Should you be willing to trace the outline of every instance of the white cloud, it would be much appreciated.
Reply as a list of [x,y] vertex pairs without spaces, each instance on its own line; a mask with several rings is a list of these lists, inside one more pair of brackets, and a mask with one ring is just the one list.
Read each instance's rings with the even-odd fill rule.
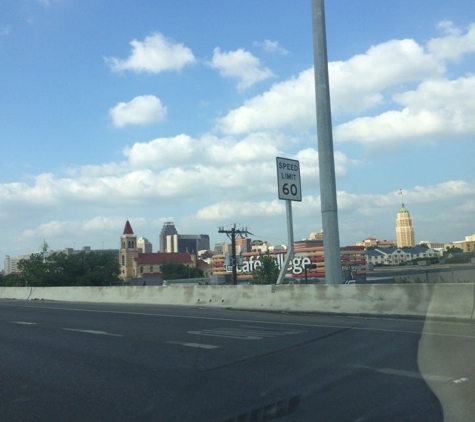
[[[430,186],[415,186],[404,191],[404,201],[408,204],[413,217],[418,221],[426,214],[430,214],[427,208],[429,204],[436,206],[446,202],[452,205],[443,209],[447,211],[453,209],[458,211],[461,218],[469,218],[473,210],[474,204],[473,197],[475,193],[475,182],[470,183],[459,180],[453,180]],[[392,236],[394,232],[396,214],[400,206],[400,197],[394,192],[383,194],[357,194],[344,191],[337,191],[337,198],[340,224],[344,227],[348,227],[355,231],[354,221],[374,228],[374,219],[379,220],[393,210],[393,214],[389,214],[394,225],[390,226],[389,232]],[[252,201],[247,200],[239,201],[231,199],[217,202],[199,209],[195,216],[197,220],[202,222],[243,221],[261,221],[262,225],[271,227],[279,221],[283,222],[285,214],[285,204],[280,200]],[[293,203],[293,214],[297,224],[302,219],[310,218],[320,220],[318,216],[321,209],[319,196],[304,195],[301,202]],[[419,224],[419,231],[428,230],[431,221],[427,221],[425,229]],[[453,220],[449,218],[445,220],[445,224],[449,224],[448,220]],[[436,215],[440,215],[440,211],[436,211]],[[371,235],[366,232],[365,236]],[[258,225],[256,230],[260,230]]]
[[[423,48],[412,40],[393,40],[370,48],[365,54],[357,55],[346,61],[330,62],[329,66],[332,108],[335,112],[356,113],[382,104],[384,99],[383,92],[394,85],[436,77],[444,72],[444,67],[433,57],[425,53]],[[256,130],[268,130],[289,127],[299,130],[305,130],[315,124],[315,91],[313,67],[302,72],[297,76],[286,81],[274,84],[268,91],[245,102],[243,106],[233,110],[218,120],[216,128],[224,133],[234,134],[245,133]]]
[[130,43],[132,50],[130,56],[125,60],[121,60],[113,57],[105,58],[106,62],[110,67],[112,71],[117,72],[128,70],[133,71],[138,73],[143,72],[158,73],[167,70],[180,70],[185,66],[194,62],[195,59],[191,49],[166,37],[160,33],[155,33],[146,37],[143,42],[134,39]]
[[[434,141],[446,138],[452,139],[474,133],[475,90],[474,77],[471,73],[453,80],[446,77],[446,59],[454,59],[475,51],[475,24],[470,25],[466,31],[462,31],[449,22],[441,24],[447,35],[429,41],[426,48],[409,39],[389,41],[372,47],[363,54],[356,55],[348,60],[329,63],[332,108],[336,121],[345,114],[358,114],[377,107],[379,114],[355,118],[335,127],[335,139],[356,141],[368,146],[395,147],[401,142]],[[307,130],[315,124],[314,76],[311,68],[288,80],[274,84],[269,90],[244,102],[242,106],[229,111],[227,115],[217,119],[215,129],[223,133],[234,135],[264,130],[269,131],[284,130],[288,128],[301,131]],[[405,91],[410,85],[419,84],[416,89]]]
[[412,40],[406,39],[404,40],[392,40],[372,47],[364,54],[356,55],[348,60],[329,63],[331,98],[333,108],[338,112],[346,112],[357,113],[382,104],[384,100],[383,91],[395,85],[419,81],[423,79],[437,77],[444,73],[444,66],[434,57],[424,52],[424,48]]
[[244,105],[231,111],[225,116],[217,120],[216,128],[226,134],[238,134],[261,130],[272,130],[284,127],[290,127],[303,130],[315,122],[314,76],[313,69],[309,69],[302,72],[296,77],[273,85],[271,89],[262,94],[245,101]]
[[[289,140],[285,136],[262,132],[249,135],[239,140],[231,137],[219,138],[209,134],[197,139],[184,134],[169,138],[160,138],[144,143],[136,143],[123,150],[125,161],[98,166],[89,165],[68,171],[66,177],[52,174],[39,174],[29,182],[0,184],[0,198],[3,215],[13,217],[21,210],[31,209],[33,213],[45,213],[58,209],[76,210],[78,206],[94,210],[115,209],[118,205],[127,209],[139,206],[154,206],[163,202],[170,203],[183,200],[197,201],[206,197],[206,201],[233,199],[239,201],[259,200],[269,194],[276,195],[276,180],[275,157],[286,153],[277,147],[287,145]],[[314,185],[318,175],[318,155],[315,149],[307,149],[295,155],[301,162],[302,178]],[[350,159],[338,151],[335,155],[337,176],[344,175],[349,167],[357,165],[356,161]]]
[[244,163],[260,162],[275,157],[278,152],[277,146],[286,143],[282,135],[276,135],[265,133],[253,133],[240,140],[229,138],[220,138],[210,135],[205,135],[199,139],[195,139],[187,135],[183,134],[167,138],[158,138],[146,143],[136,143],[131,147],[124,148],[124,154],[128,159],[130,164],[135,167],[146,166],[157,167],[179,165],[187,167],[199,165],[211,165],[220,168],[235,162]]
[[214,49],[212,59],[209,65],[218,70],[222,77],[238,78],[238,89],[246,89],[259,82],[274,76],[271,70],[262,66],[259,59],[246,50],[240,49],[228,52],[221,52],[220,48],[218,47]]
[[143,95],[136,97],[127,103],[121,102],[109,110],[114,126],[118,127],[122,127],[129,124],[144,124],[156,122],[162,122],[166,120],[167,112],[167,108],[161,103],[160,99],[152,95]]
[[469,135],[475,133],[475,122],[473,118],[475,111],[475,75],[469,75],[455,80],[442,79],[434,80],[429,80],[420,84],[416,90],[394,95],[394,99],[404,107],[400,111],[394,110],[388,111],[374,117],[362,117],[337,126],[334,131],[335,141],[357,141],[367,145],[396,145],[401,142],[412,142],[417,139],[428,141],[444,138],[451,140],[462,135]]
[[266,39],[265,40],[260,42],[258,41],[254,42],[254,45],[261,48],[265,51],[271,53],[277,53],[283,55],[287,55],[288,51],[282,47],[281,47],[277,41],[273,41]]
[[285,207],[282,201],[274,200],[272,201],[263,201],[257,202],[243,201],[235,202],[237,201],[220,202],[203,208],[198,211],[196,215],[197,218],[203,220],[213,220],[220,221],[238,217],[263,216],[268,216],[281,215],[285,213]]
[[[309,184],[315,185],[319,176],[319,157],[317,149],[307,148],[298,152],[293,158],[299,161],[301,174],[304,177],[309,180]],[[361,167],[362,163],[359,159],[352,159],[340,151],[334,151],[334,158],[335,172],[337,176],[342,177],[346,176],[347,173],[350,168],[356,168]]]
[[440,59],[451,59],[453,60],[461,58],[464,54],[475,52],[475,24],[471,24],[464,35],[459,28],[454,26],[452,22],[448,21],[443,21],[438,26],[445,31],[446,36],[432,39],[427,44],[427,49],[436,57]]
[[[126,219],[121,216],[111,216],[99,215],[88,219],[54,220],[39,224],[36,228],[25,229],[21,234],[22,238],[52,238],[73,239],[77,237],[79,233],[83,236],[87,237],[99,233],[110,233],[114,236],[119,236],[124,226]],[[164,221],[169,221],[171,217],[154,220],[149,218],[139,217],[134,217],[133,222],[134,230],[143,227],[161,227]],[[69,246],[72,247],[71,243]]]

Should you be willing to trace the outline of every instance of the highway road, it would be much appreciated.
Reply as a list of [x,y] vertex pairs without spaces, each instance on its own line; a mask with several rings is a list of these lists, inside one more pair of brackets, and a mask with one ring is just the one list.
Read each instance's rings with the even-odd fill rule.
[[472,323],[393,318],[375,318],[255,312],[176,307],[0,300],[0,421],[215,421],[220,422],[255,421],[431,421],[454,420],[475,414],[473,401],[475,329]]

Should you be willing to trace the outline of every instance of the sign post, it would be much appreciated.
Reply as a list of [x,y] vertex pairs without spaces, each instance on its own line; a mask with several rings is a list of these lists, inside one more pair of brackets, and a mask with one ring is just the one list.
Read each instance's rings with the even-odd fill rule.
[[294,250],[293,226],[291,201],[301,201],[302,199],[299,161],[278,157],[276,157],[278,192],[279,199],[282,199],[286,201],[286,210],[288,241],[288,247],[286,257],[281,269],[277,280],[277,284],[281,284],[284,281],[288,266],[293,256]]

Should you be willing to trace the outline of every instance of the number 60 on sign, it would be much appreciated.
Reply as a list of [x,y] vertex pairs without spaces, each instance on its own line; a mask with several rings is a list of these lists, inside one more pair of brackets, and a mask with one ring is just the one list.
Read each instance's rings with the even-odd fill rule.
[[299,161],[278,157],[276,157],[278,189],[278,195],[279,199],[287,200],[300,201],[302,200]]

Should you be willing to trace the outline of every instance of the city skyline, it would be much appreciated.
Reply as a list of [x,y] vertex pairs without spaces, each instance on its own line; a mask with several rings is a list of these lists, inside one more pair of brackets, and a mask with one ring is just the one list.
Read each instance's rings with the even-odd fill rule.
[[[172,221],[180,233],[207,233],[211,244],[227,241],[217,228],[237,224],[273,244],[287,244],[285,202],[278,199],[275,156],[300,160],[303,202],[293,204],[294,239],[302,239],[321,228],[313,75],[313,57],[310,1],[211,1],[205,2],[145,1],[139,6],[129,0],[119,3],[106,0],[96,3],[73,0],[6,0],[0,4],[0,79],[2,86],[0,126],[3,147],[0,177],[0,221],[3,237],[0,254],[14,256],[34,251],[45,237],[54,250],[83,244],[95,249],[115,249],[125,220],[131,219],[135,231],[157,245],[162,224]],[[352,245],[369,236],[381,239],[395,239],[395,217],[403,201],[408,206],[416,232],[416,241],[453,242],[474,234],[475,172],[473,165],[475,126],[475,19],[465,12],[473,7],[469,0],[433,1],[430,6],[407,0],[391,3],[369,0],[361,4],[349,1],[325,2],[340,236],[340,245]]]
[[[46,247],[52,252],[56,252],[71,249],[72,251],[89,250],[120,250],[120,239],[117,243],[117,248],[105,248],[103,243],[100,248],[91,247],[89,244],[76,247],[75,243],[70,247],[71,245],[58,249],[51,249],[44,238],[36,250],[30,251],[19,255],[27,255],[30,253],[38,253]],[[408,245],[402,246],[396,246],[398,234],[399,221],[401,210],[397,214],[395,229],[395,237],[386,239],[377,239],[371,236],[367,236],[363,239],[352,244],[344,245],[340,245],[343,247],[363,244],[370,239],[378,242],[382,241],[383,244],[392,243],[392,247],[400,248],[401,247],[414,247],[431,241],[421,240],[412,246]],[[148,252],[168,252],[157,245],[155,249],[152,242],[145,236],[132,233],[137,239],[137,247],[143,249],[147,244]],[[275,244],[269,243],[267,239],[259,239],[256,237],[252,237],[252,233],[247,233],[250,235],[246,237],[252,241],[266,242],[270,246],[288,246],[287,243]],[[165,222],[159,236],[159,244],[167,226],[173,226],[174,232],[177,236],[183,236],[176,232],[173,222]],[[300,242],[314,239],[317,232],[309,232],[308,236],[300,239],[294,239],[294,242]],[[224,242],[216,242],[210,250],[214,250],[217,245],[226,244],[231,245],[229,237],[225,237]],[[449,244],[459,241],[463,241],[463,239],[458,239],[445,242],[437,242],[438,244],[442,243]],[[132,226],[128,218],[126,221],[126,228]],[[318,233],[323,241],[323,229]],[[192,236],[208,236],[208,234],[201,233],[200,235],[191,235]],[[404,212],[408,213],[403,204],[401,205]],[[471,238],[474,235],[467,235],[464,239]],[[411,226],[413,232],[415,227]],[[381,247],[384,248],[389,246],[387,245]],[[11,258],[10,254],[6,254]],[[184,235],[189,237],[190,235]]]

